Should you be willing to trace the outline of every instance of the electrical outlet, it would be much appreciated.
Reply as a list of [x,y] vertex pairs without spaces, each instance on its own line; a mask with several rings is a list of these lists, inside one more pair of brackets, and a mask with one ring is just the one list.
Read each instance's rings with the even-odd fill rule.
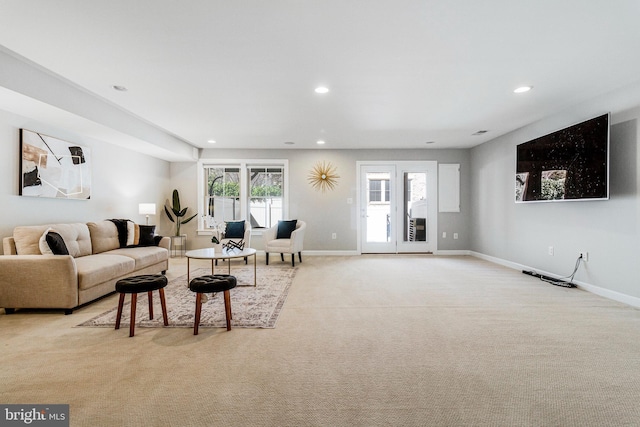
[[337,239],[337,233],[332,233],[332,239],[335,239],[333,240]]
[[458,233],[453,233],[453,239],[458,239]]
[[548,254],[551,256],[555,255],[554,254],[554,248],[553,246],[549,246],[548,249]]
[[579,251],[579,255],[584,263],[588,261],[588,252],[584,251],[580,252]]

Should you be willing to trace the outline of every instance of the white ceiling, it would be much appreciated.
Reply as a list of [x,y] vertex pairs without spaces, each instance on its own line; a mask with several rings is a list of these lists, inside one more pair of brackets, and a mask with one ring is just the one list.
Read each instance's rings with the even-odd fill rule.
[[[474,146],[596,96],[640,81],[640,3],[636,0],[454,0],[191,0],[187,1],[167,0],[0,0],[0,45],[70,81],[195,146],[206,148],[317,148],[316,139],[326,140],[325,148],[457,148]],[[535,86],[528,94],[514,94],[512,89],[524,84]],[[317,85],[326,85],[331,91],[323,96],[313,92]],[[113,85],[127,86],[127,92],[114,91]],[[480,137],[471,135],[480,129],[489,131]]]

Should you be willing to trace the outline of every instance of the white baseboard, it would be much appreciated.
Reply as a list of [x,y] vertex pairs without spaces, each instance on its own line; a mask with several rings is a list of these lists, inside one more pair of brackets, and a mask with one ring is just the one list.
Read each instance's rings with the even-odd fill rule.
[[603,297],[609,299],[629,305],[635,307],[640,308],[640,298],[624,294],[614,291],[589,284],[584,282],[578,281],[574,281],[579,288],[592,293]]
[[[577,286],[578,288],[603,297],[609,299],[626,304],[631,306],[640,308],[640,298],[624,294],[584,282],[575,280],[573,281]],[[535,268],[494,257],[473,251],[469,251],[469,255],[494,263],[518,270],[532,270],[543,275],[551,277],[560,278],[558,275]]]
[[315,250],[313,251],[303,251],[303,255],[312,256],[355,256],[360,254],[356,251],[339,251],[325,250]]
[[[534,270],[538,271],[537,269],[533,269],[530,267],[520,264],[509,261],[499,258],[487,255],[473,251],[469,251],[470,255],[493,263],[505,266],[511,268],[521,270]],[[541,272],[544,274],[553,277],[553,275],[546,272]]]
[[[352,256],[363,255],[357,251],[341,251],[319,250],[313,251],[303,251],[303,255],[316,256]],[[470,255],[470,251],[466,250],[439,250],[434,253],[434,255],[451,256],[459,256]],[[411,253],[406,253],[407,256]],[[388,255],[394,255],[393,253]]]
[[435,255],[450,256],[467,256],[472,254],[469,250],[435,250],[437,251],[433,254]]
[[[308,251],[303,249],[302,254],[303,257],[308,256],[353,256],[360,254],[356,251],[338,251],[312,250]],[[265,250],[257,250],[257,255],[265,255]],[[271,252],[272,256],[276,254]]]

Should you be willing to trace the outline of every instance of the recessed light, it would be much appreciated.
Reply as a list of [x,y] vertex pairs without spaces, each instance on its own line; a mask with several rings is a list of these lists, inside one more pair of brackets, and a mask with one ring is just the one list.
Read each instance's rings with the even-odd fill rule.
[[211,140],[206,141],[211,144],[215,144],[216,142],[215,140],[209,139]]
[[534,87],[530,86],[523,86],[516,88],[514,91],[514,93],[524,93],[529,91]]
[[125,92],[128,90],[125,86],[117,85],[113,85],[112,87],[113,89],[118,91]]
[[433,144],[436,142],[434,141],[426,141],[425,144]]
[[324,94],[329,92],[329,90],[328,88],[323,86],[320,86],[315,89],[316,94],[317,93],[320,94]]
[[287,141],[283,143],[286,145],[293,145],[296,143],[292,141]]
[[325,141],[323,140],[318,140],[316,143],[319,145],[324,145],[325,143]]

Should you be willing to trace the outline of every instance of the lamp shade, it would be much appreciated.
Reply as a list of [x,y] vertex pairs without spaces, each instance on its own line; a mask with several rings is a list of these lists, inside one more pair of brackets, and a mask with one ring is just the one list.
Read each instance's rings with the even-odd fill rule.
[[156,204],[154,203],[140,203],[139,206],[139,214],[142,215],[155,215],[156,213]]

